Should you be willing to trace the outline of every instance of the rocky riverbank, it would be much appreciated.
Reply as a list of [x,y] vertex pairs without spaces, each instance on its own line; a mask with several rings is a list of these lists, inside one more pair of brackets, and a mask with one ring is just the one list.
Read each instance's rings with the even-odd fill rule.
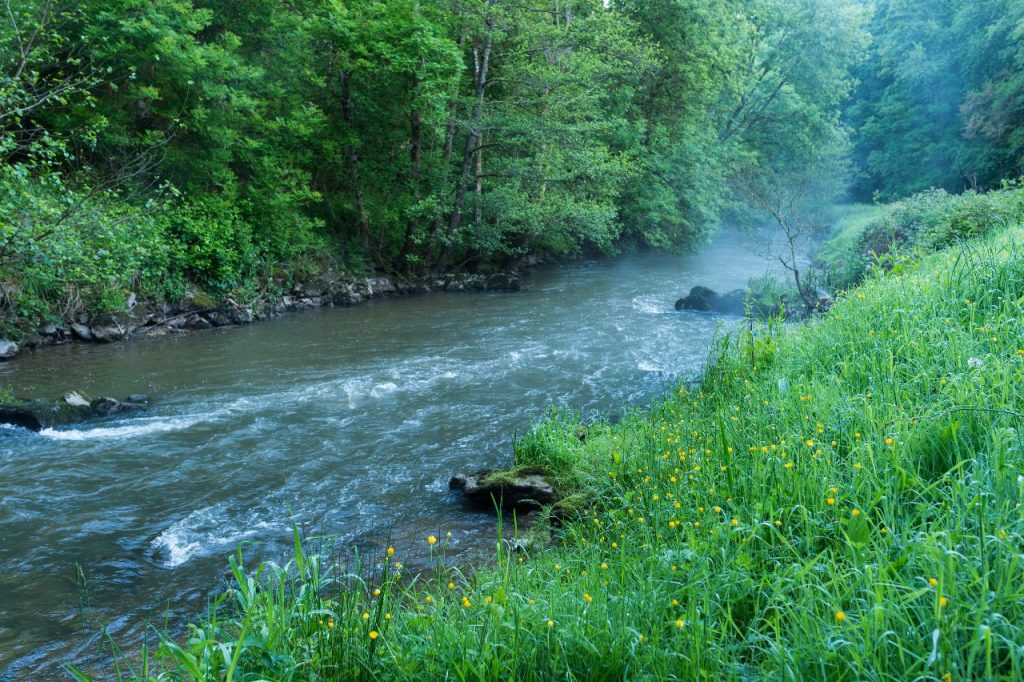
[[66,320],[45,323],[32,333],[17,341],[0,338],[0,360],[9,360],[26,350],[73,342],[112,343],[132,338],[161,336],[222,327],[243,325],[277,317],[283,314],[327,306],[353,306],[377,298],[445,292],[519,291],[522,283],[517,271],[508,271],[491,274],[452,274],[428,280],[406,281],[385,276],[353,278],[330,271],[306,282],[294,284],[274,295],[265,295],[247,303],[240,303],[231,298],[217,300],[203,293],[195,294],[177,302],[150,302],[137,300],[132,294],[125,310],[113,313],[80,312]]

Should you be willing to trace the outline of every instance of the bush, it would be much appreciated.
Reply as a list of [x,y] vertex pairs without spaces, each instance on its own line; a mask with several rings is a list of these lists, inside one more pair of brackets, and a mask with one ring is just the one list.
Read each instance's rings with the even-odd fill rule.
[[19,165],[0,167],[0,214],[6,218],[0,223],[0,278],[3,287],[0,311],[5,333],[16,336],[47,318],[67,318],[82,310],[105,312],[123,308],[129,292],[163,294],[174,285],[174,277],[167,277],[172,255],[161,216],[169,206],[158,199],[143,205],[131,204],[117,191],[92,192],[67,184],[58,173],[32,174],[29,169]]
[[[980,237],[1024,220],[1024,190],[1015,182],[999,190],[986,193],[966,192],[960,195],[952,195],[941,189],[926,191],[877,209],[874,215],[863,211],[848,221],[840,219],[832,237],[822,248],[819,257],[829,270],[831,285],[837,288],[848,288],[861,280],[874,263],[887,270],[909,252],[919,256],[939,250],[955,242]],[[859,220],[866,214],[869,220]]]
[[175,265],[188,279],[216,292],[228,292],[254,276],[258,259],[250,226],[243,221],[232,199],[213,195],[204,195],[177,208],[168,219],[170,232],[174,241]]

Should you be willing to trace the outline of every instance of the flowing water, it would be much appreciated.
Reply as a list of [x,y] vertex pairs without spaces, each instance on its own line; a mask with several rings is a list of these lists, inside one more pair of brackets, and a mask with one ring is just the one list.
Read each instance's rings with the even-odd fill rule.
[[200,610],[223,577],[227,557],[240,542],[254,542],[251,552],[267,558],[287,555],[293,519],[306,533],[334,536],[344,545],[372,546],[389,540],[400,549],[423,547],[425,535],[452,532],[453,551],[465,558],[493,546],[497,526],[493,515],[465,509],[446,484],[452,472],[511,462],[513,437],[542,417],[548,405],[568,406],[590,416],[648,402],[676,382],[699,376],[716,331],[731,320],[717,315],[674,312],[672,303],[697,283],[726,291],[767,270],[765,263],[726,233],[699,254],[683,257],[645,255],[537,269],[528,276],[523,293],[434,295],[375,301],[360,307],[303,312],[256,325],[105,346],[72,345],[27,355],[0,367],[0,384],[25,397],[58,397],[73,388],[94,395],[149,394],[153,404],[146,414],[35,434],[17,429],[0,430],[0,680],[60,678],[62,662],[95,663],[102,626],[128,651],[136,649],[146,622],[179,624]]

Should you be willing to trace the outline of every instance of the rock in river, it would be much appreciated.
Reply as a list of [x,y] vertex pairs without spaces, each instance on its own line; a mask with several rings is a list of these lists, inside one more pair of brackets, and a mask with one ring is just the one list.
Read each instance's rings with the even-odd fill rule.
[[40,400],[14,400],[0,404],[0,424],[8,424],[38,431],[48,428],[76,423],[91,419],[128,413],[144,409],[149,402],[143,395],[134,395],[123,401],[107,397],[98,398],[90,401],[77,392],[70,392],[58,401]]
[[714,312],[739,315],[744,315],[744,302],[745,292],[741,290],[735,290],[721,296],[715,291],[703,286],[694,286],[687,296],[678,300],[675,304],[675,310],[692,310],[704,312]]
[[508,470],[484,470],[469,474],[460,474],[453,477],[448,484],[451,490],[462,489],[465,499],[476,505],[493,509],[498,505],[507,510],[516,509],[535,509],[543,505],[552,503],[555,499],[555,490],[542,469],[520,468]]

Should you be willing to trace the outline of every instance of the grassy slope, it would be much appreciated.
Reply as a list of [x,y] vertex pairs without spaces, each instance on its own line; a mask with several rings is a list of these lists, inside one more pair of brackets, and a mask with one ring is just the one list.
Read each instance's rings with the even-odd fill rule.
[[883,217],[887,206],[878,204],[850,204],[836,207],[834,223],[827,239],[816,255],[817,260],[823,263],[833,278],[841,287],[845,287],[858,278],[868,260],[858,249],[860,239],[868,226]]
[[[581,521],[565,526],[561,546],[512,556],[499,552],[496,564],[466,577],[445,569],[422,581],[396,580],[396,559],[429,546],[402,548],[376,565],[380,595],[306,557],[286,568],[264,567],[260,582],[238,575],[242,587],[225,598],[236,605],[204,625],[183,649],[166,644],[148,657],[153,669],[192,667],[194,677],[218,680],[235,659],[234,679],[656,679],[1024,679],[1024,441],[1024,253],[1013,246],[1024,238],[1024,228],[1016,227],[966,247],[957,246],[854,290],[819,321],[785,330],[767,328],[724,341],[718,362],[696,393],[680,389],[654,409],[611,425],[593,425],[582,443],[572,422],[555,420],[539,427],[517,448],[518,464],[548,464],[587,501]],[[430,550],[442,557],[444,539]],[[274,588],[255,589],[266,579]]]

